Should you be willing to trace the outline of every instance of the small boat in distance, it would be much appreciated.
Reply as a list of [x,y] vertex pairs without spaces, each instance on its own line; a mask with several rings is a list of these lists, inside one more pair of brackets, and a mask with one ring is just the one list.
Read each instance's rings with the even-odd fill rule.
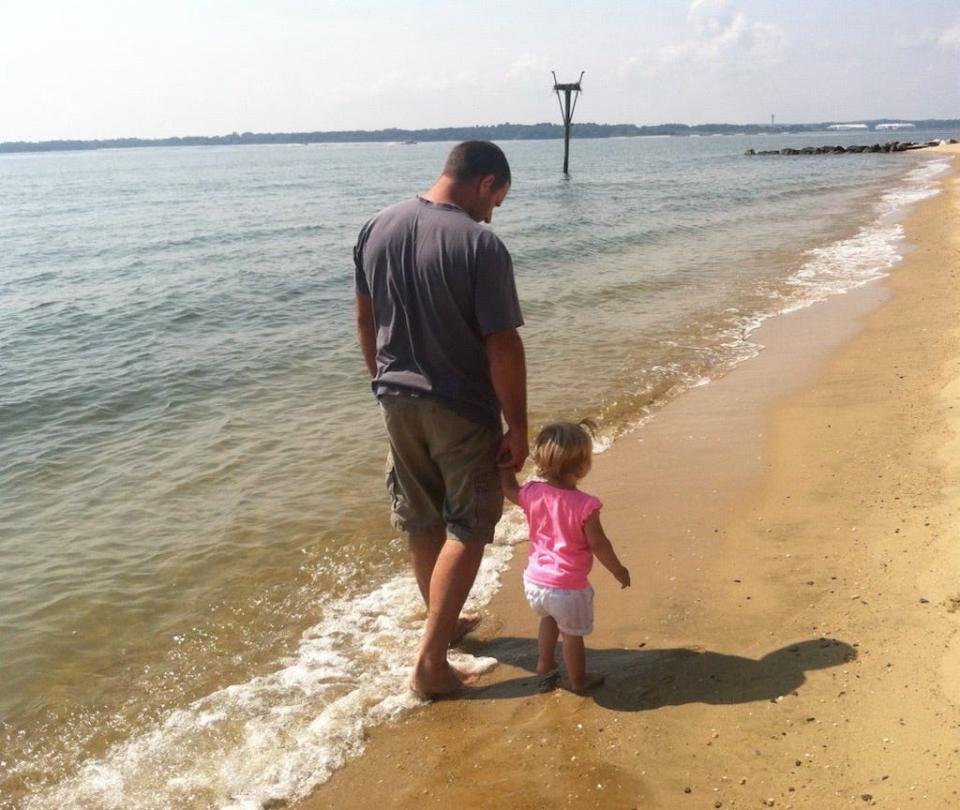
[[404,145],[414,145],[418,143],[418,141],[414,140],[406,140],[401,143]]

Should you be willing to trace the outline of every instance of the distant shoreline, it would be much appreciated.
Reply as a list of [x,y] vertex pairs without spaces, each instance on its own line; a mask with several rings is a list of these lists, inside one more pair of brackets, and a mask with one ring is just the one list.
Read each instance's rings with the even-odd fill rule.
[[[217,136],[187,136],[152,139],[136,138],[121,138],[97,140],[53,140],[33,142],[15,141],[0,143],[0,154],[152,147],[293,144],[413,142],[460,141],[470,139],[484,139],[496,141],[558,139],[563,137],[563,128],[560,124],[540,123],[531,125],[503,123],[498,125],[420,129],[402,129],[325,131],[274,133],[235,132]],[[829,122],[775,125],[741,124],[709,124],[690,125],[671,123],[649,126],[639,126],[631,124],[601,124],[585,122],[573,124],[576,138],[597,138],[734,134],[760,135],[792,134],[827,131],[830,126],[844,125],[849,122]],[[878,125],[899,123],[913,125],[900,131],[952,128],[960,129],[960,119],[877,119],[858,122],[872,129]]]

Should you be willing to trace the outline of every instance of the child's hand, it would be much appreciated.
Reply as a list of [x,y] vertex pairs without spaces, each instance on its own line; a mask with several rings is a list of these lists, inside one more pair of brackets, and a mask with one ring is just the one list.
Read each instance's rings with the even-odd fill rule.
[[624,589],[630,587],[631,583],[629,570],[625,567],[621,566],[618,572],[615,573],[616,580],[621,584],[621,588]]
[[511,503],[518,504],[519,483],[518,483],[515,470],[511,467],[499,466],[499,474],[501,483],[501,487],[505,496]]

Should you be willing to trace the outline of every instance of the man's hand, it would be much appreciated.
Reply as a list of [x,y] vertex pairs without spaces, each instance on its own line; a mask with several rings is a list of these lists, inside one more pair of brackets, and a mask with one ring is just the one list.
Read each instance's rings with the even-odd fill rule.
[[529,448],[526,433],[509,429],[501,439],[497,455],[497,462],[499,467],[519,471],[522,467],[529,453]]
[[520,470],[528,454],[526,398],[526,372],[524,351],[522,341],[516,329],[512,328],[488,334],[484,339],[492,384],[508,427],[500,443],[497,459],[498,466]]

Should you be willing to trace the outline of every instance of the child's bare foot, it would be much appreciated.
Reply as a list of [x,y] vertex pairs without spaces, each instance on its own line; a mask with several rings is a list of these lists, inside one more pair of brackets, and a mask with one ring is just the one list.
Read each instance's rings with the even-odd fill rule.
[[577,693],[584,693],[602,684],[605,679],[604,672],[588,671],[584,673],[582,682],[578,683],[571,683],[573,691]]
[[538,667],[538,673],[540,676],[538,680],[538,691],[542,693],[553,691],[558,685],[560,681],[560,671],[556,668],[541,672]]
[[453,636],[450,643],[455,644],[461,640],[478,626],[481,622],[481,616],[477,613],[469,613],[465,612],[460,615],[457,621]]
[[473,684],[477,681],[478,676],[461,672],[446,662],[437,667],[432,667],[425,662],[418,661],[414,668],[407,687],[418,696],[427,699],[439,697],[450,694],[465,686]]
[[543,675],[551,672],[557,670],[555,660],[546,661],[541,659],[537,662],[536,670],[537,674]]

